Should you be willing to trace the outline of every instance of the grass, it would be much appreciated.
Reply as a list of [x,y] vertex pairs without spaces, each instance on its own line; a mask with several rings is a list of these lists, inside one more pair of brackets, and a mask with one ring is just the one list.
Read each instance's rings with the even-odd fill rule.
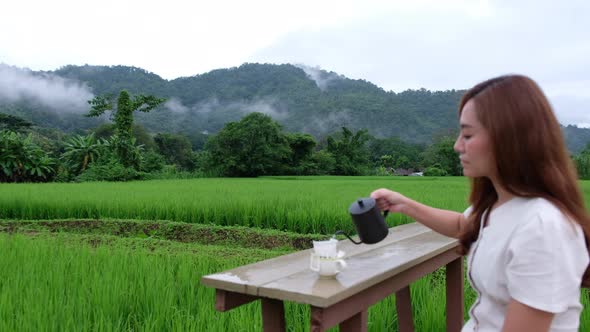
[[[310,241],[331,234],[337,229],[353,232],[353,225],[347,212],[348,205],[359,197],[366,197],[375,188],[388,187],[432,206],[461,211],[467,206],[468,182],[462,178],[335,177],[271,177],[256,179],[216,179],[164,180],[125,183],[35,184],[0,184],[0,220],[0,282],[0,331],[254,331],[261,331],[260,304],[256,302],[225,313],[214,312],[214,291],[199,284],[201,276],[309,247]],[[440,331],[445,329],[444,304],[444,271],[440,270],[412,284],[411,289],[416,331]],[[369,331],[396,330],[395,300],[392,295],[369,309]],[[286,319],[291,331],[309,331],[309,307],[294,303],[286,303]],[[580,331],[590,330],[588,291],[584,289],[582,301],[585,308],[582,314]],[[465,315],[476,297],[465,281]],[[386,218],[390,226],[411,221],[398,214]],[[587,204],[590,197],[590,181],[581,181]]]
[[[260,306],[258,302],[242,306],[227,313],[219,313],[214,310],[214,291],[199,284],[200,276],[287,253],[291,250],[267,250],[211,245],[202,245],[151,239],[123,238],[107,235],[91,235],[41,232],[24,234],[17,233],[9,234],[0,233],[0,250],[3,254],[0,267],[0,331],[113,331],[130,330],[153,331],[261,331]],[[444,330],[444,308],[439,307],[445,296],[440,277],[432,275],[420,280],[412,286],[413,305],[417,330]],[[369,331],[379,331],[397,326],[394,297],[390,297],[371,308],[369,312]],[[309,306],[292,303],[286,303],[286,320],[292,331],[309,331]]]
[[300,234],[275,230],[264,230],[239,226],[223,226],[160,221],[118,220],[88,220],[68,219],[66,220],[0,220],[0,231],[10,233],[18,232],[23,233],[51,232],[52,233],[61,232],[81,234],[114,235],[113,236],[146,239],[157,239],[206,245],[210,244],[264,249],[285,248],[292,250],[298,250],[310,248],[313,240],[323,240],[327,236],[319,234]]
[[[106,236],[88,237],[69,234],[27,236],[1,234],[0,249],[3,255],[0,271],[0,331],[81,331],[98,330],[103,331],[126,330],[161,331],[181,330],[206,331],[210,319],[203,318],[215,316],[212,305],[200,305],[203,299],[214,298],[213,292],[197,284],[202,272],[219,270],[253,261],[273,257],[271,253],[258,250],[230,250],[225,247],[166,245],[158,241],[119,239]],[[240,324],[239,317],[218,317],[224,323],[236,326]],[[248,315],[255,317],[255,309],[250,308]],[[219,260],[214,258],[224,254],[227,259]]]
[[[381,187],[392,188],[430,205],[461,211],[466,208],[467,183],[464,178],[442,178],[344,177],[270,177],[257,179],[214,179],[162,180],[121,183],[88,183],[0,184],[0,219],[103,219],[107,218],[149,220],[165,220],[192,223],[213,224],[226,226],[234,225],[282,230],[305,234],[331,234],[340,228],[351,233],[354,229],[347,211],[349,205],[359,197],[367,197],[371,191]],[[404,216],[397,214],[386,218],[391,227],[410,220]]]

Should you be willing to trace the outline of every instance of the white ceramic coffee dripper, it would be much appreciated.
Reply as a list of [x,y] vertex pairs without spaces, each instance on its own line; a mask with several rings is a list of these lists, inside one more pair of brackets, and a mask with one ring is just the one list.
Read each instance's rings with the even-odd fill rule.
[[314,251],[311,253],[310,262],[310,269],[318,273],[322,277],[333,277],[346,267],[346,262],[342,259],[346,253],[337,250],[338,241],[333,238],[325,241],[313,241],[313,247]]

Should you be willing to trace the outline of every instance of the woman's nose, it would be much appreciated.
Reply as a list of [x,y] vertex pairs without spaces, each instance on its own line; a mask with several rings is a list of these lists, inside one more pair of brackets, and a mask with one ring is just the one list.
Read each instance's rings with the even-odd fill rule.
[[456,139],[455,143],[453,147],[456,152],[461,153],[463,148],[463,143],[460,136]]

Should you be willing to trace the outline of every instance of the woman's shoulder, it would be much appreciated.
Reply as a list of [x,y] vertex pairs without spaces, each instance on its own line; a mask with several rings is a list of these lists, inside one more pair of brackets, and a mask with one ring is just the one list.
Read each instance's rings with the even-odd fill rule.
[[542,214],[554,216],[564,215],[557,205],[549,200],[542,197],[533,197],[529,198],[523,197],[517,197],[513,199],[516,200],[519,209],[525,209],[525,211],[529,211],[534,214]]
[[582,231],[580,225],[572,219],[554,203],[547,199],[539,197],[533,198],[517,198],[519,202],[515,207],[518,211],[517,215],[520,215],[518,228],[524,228],[537,227],[546,234],[561,234],[571,236],[579,235]]

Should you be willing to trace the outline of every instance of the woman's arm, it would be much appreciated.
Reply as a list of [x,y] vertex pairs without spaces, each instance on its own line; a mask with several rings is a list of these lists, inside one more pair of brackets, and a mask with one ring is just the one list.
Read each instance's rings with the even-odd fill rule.
[[537,331],[542,332],[549,331],[554,314],[552,313],[536,309],[526,305],[516,300],[512,299],[508,306],[502,331],[503,332]]
[[448,210],[444,210],[431,207],[410,199],[396,192],[386,189],[378,189],[371,193],[371,197],[375,199],[378,207],[382,210],[387,210],[391,212],[398,212],[406,215],[437,232],[449,237],[458,238],[464,228],[467,221],[463,214],[458,212]]

